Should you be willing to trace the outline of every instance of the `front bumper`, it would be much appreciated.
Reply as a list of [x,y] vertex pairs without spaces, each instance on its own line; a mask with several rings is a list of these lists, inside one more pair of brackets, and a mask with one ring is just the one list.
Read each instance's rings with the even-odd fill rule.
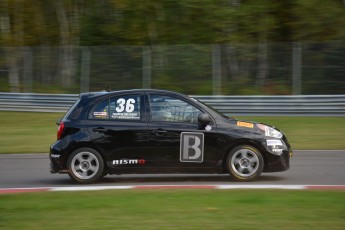
[[265,166],[263,170],[265,172],[276,172],[285,171],[289,169],[290,167],[290,153],[292,153],[292,151],[283,151],[282,154],[278,155],[268,154],[266,155],[266,159]]
[[[289,143],[288,143],[286,138],[282,138],[284,139],[275,139],[273,140],[269,139],[265,139],[263,142],[265,158],[265,165],[263,171],[266,172],[276,172],[285,171],[289,169],[290,167],[290,159],[293,155],[293,152]],[[272,143],[277,143],[277,145],[272,145]],[[278,143],[280,142],[281,144]]]

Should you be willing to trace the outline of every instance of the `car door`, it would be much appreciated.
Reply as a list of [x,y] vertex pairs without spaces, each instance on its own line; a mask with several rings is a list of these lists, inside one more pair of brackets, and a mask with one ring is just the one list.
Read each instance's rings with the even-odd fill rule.
[[105,98],[98,103],[95,107],[91,109],[86,121],[88,129],[92,139],[92,143],[102,152],[106,159],[107,166],[111,168],[117,169],[141,167],[145,167],[144,153],[148,145],[148,127],[145,118],[144,96],[140,94],[123,94],[121,95],[116,95]]
[[152,156],[152,164],[160,168],[174,172],[184,171],[187,169],[197,171],[201,169],[217,167],[221,154],[218,147],[217,128],[216,124],[213,120],[207,125],[202,126],[198,122],[198,115],[205,112],[195,104],[191,99],[180,97],[177,95],[162,94],[157,93],[148,95],[148,109],[150,116],[148,123],[149,135],[149,151]]

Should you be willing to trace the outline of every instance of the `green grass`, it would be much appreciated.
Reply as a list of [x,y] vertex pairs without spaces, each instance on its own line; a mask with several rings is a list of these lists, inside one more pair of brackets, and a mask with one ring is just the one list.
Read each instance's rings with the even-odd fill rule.
[[[19,112],[0,112],[1,119],[0,140],[0,153],[47,153],[50,145],[56,140],[56,133],[57,127],[55,123],[64,114],[54,113],[41,113]],[[289,140],[292,145],[293,149],[345,149],[345,143],[343,139],[345,131],[345,117],[236,117],[242,119],[259,121],[273,125],[279,128],[287,135]]]
[[345,229],[345,192],[338,191],[311,191],[253,190],[249,191],[241,190],[140,190],[124,190],[122,191],[71,192],[51,192],[30,194],[0,195],[0,229],[122,229],[247,229],[263,229],[267,230],[286,229],[311,229],[315,230],[322,229]]
[[0,112],[1,121],[0,124],[0,153],[45,153],[49,152],[49,147],[56,139],[56,134],[57,128],[56,121],[63,116],[63,114],[55,113],[42,113],[20,112]]

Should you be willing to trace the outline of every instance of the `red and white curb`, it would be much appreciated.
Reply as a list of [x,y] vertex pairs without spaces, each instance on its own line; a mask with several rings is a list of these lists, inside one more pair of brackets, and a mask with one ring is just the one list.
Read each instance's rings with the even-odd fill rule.
[[36,192],[59,191],[89,191],[112,190],[119,190],[138,189],[142,190],[149,189],[217,189],[221,190],[238,189],[271,189],[294,190],[345,190],[345,185],[130,185],[128,186],[96,186],[62,187],[49,187],[27,188],[8,188],[0,189],[0,194],[6,194],[25,193]]

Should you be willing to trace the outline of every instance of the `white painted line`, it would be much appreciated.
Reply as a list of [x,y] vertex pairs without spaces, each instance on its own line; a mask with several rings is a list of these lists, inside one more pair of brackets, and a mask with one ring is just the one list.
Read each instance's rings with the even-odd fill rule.
[[119,186],[88,186],[56,187],[16,188],[4,188],[0,189],[0,195],[3,194],[24,193],[31,192],[61,191],[90,191],[113,190],[128,190],[135,189],[133,190],[144,189],[177,189],[181,190],[186,189],[218,189],[222,190],[233,189],[241,189],[245,190],[256,189],[270,189],[293,190],[340,190],[345,191],[345,185],[256,185],[258,184],[248,185],[249,184],[243,185],[239,184],[233,185],[229,184],[217,185],[204,184],[200,185],[187,185],[171,184],[169,185],[141,185]]
[[217,186],[215,185],[138,185],[133,187],[135,188],[133,189],[216,189]]
[[295,153],[295,151],[302,152],[345,152],[345,150],[330,150],[327,149],[323,150],[293,150]]
[[219,185],[218,184],[217,189],[286,189],[299,190],[304,189],[307,187],[303,185]]
[[91,191],[108,190],[113,190],[128,189],[132,189],[135,187],[133,186],[86,186],[84,187],[54,187],[50,188],[50,191]]

